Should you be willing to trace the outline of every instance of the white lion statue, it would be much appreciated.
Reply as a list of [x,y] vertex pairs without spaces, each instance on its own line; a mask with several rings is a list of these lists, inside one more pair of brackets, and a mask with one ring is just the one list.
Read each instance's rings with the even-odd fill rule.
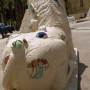
[[75,67],[74,62],[74,53],[72,41],[71,33],[67,20],[66,12],[65,11],[64,4],[63,0],[29,0],[28,2],[30,10],[30,33],[23,33],[11,35],[8,39],[7,44],[4,50],[2,57],[3,78],[3,82],[2,83],[5,90],[64,90],[66,87],[69,79]]

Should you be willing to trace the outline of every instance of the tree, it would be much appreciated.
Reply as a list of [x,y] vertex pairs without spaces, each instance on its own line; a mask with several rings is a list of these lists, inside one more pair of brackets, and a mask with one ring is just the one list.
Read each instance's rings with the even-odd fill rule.
[[6,19],[5,14],[4,10],[5,11],[4,5],[4,1],[2,0],[1,0],[0,4],[1,12],[1,22],[5,22],[3,23],[6,24]]
[[[13,22],[16,21],[16,26],[18,31],[19,29],[21,24],[25,11],[25,10],[27,7],[27,0],[1,0],[0,3],[0,21],[4,22],[4,24],[7,24],[7,22],[10,22],[10,25],[13,25]],[[1,19],[1,17],[2,17],[2,18]]]
[[25,12],[27,0],[14,0],[14,5],[16,18],[16,26],[17,30],[19,30],[23,17]]

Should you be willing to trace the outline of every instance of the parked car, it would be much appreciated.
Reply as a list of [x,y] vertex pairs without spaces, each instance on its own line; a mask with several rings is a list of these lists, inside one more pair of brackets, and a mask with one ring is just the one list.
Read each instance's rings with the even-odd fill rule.
[[8,33],[12,33],[13,31],[13,27],[10,26],[6,26],[2,23],[0,23],[0,32],[2,36],[3,39],[4,37],[4,35]]

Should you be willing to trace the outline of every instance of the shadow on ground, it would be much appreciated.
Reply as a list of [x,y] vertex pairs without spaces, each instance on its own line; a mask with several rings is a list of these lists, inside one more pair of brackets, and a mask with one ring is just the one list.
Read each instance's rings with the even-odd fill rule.
[[82,78],[81,77],[84,72],[85,72],[86,68],[88,68],[88,66],[84,65],[86,64],[80,63],[79,64],[78,76],[79,74],[78,78],[79,76],[78,81],[78,90],[81,90],[81,82]]
[[6,35],[8,34],[4,35],[4,37],[1,36],[0,40],[1,39],[7,38],[11,35]]
[[6,38],[10,36],[11,35],[5,35],[4,38]]

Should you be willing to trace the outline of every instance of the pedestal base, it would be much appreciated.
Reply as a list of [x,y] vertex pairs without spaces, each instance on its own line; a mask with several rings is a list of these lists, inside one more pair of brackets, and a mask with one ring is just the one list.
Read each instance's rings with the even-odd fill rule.
[[64,89],[67,90],[78,90],[78,70],[79,58],[79,51],[78,53],[77,48],[74,48],[75,52],[74,63],[75,61],[76,66],[74,70],[73,71],[72,75],[71,75],[66,88]]

